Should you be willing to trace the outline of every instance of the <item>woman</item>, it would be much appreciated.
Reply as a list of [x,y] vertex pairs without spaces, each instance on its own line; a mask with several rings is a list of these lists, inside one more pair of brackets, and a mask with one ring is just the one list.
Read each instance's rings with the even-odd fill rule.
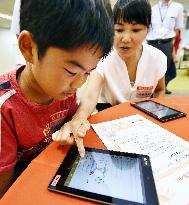
[[96,71],[94,71],[89,80],[89,89],[95,82],[95,89],[92,91],[94,96],[94,90],[99,93],[99,91],[102,87],[101,97],[101,101],[107,102],[113,105],[127,101],[133,101],[151,97],[153,93],[155,98],[164,94],[164,75],[166,71],[166,57],[162,52],[148,45],[142,43],[146,37],[151,20],[151,7],[147,0],[138,1],[140,0],[119,0],[116,4],[113,11],[114,17],[115,38],[114,43],[114,48],[110,55],[106,59],[101,61],[98,65]]
[[84,136],[89,127],[87,119],[93,111],[99,98],[100,93],[100,101],[114,105],[128,101],[135,101],[147,99],[152,96],[156,97],[164,95],[165,89],[165,82],[164,77],[167,65],[166,61],[166,56],[159,50],[149,45],[143,43],[146,37],[151,20],[151,6],[147,0],[118,0],[114,7],[113,11],[115,35],[114,40],[114,47],[111,53],[106,58],[101,60],[98,64],[96,70],[94,70],[90,76],[85,94],[81,101],[79,108],[72,120],[65,125],[61,130],[54,134],[54,140],[59,141],[64,144],[69,137],[74,137],[75,135]]

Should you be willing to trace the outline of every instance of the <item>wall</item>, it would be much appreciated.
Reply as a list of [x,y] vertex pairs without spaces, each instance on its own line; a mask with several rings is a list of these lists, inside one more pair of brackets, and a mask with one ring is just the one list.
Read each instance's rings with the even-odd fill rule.
[[[173,0],[176,2],[182,3],[184,7],[184,10],[185,8],[188,12],[189,10],[189,1],[187,0]],[[160,1],[158,0],[149,0],[151,4],[152,5],[153,5],[158,2]],[[111,4],[114,5],[117,0],[110,0]]]
[[24,64],[25,62],[18,48],[16,35],[12,33],[8,30],[4,29],[0,29],[0,74],[4,73],[16,67],[20,64]]

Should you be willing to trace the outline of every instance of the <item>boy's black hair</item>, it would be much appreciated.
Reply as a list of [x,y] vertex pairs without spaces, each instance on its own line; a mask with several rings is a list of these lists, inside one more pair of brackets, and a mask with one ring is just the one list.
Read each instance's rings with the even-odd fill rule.
[[151,6],[148,0],[118,0],[113,9],[114,24],[117,23],[119,23],[123,21],[129,23],[135,23],[142,24],[148,27],[148,29],[151,23]]
[[103,56],[109,55],[108,54],[112,48],[114,35],[113,24],[113,20],[111,17],[111,8],[108,0],[22,0],[20,10],[20,31],[26,30],[30,32],[34,41],[37,43],[38,49],[39,58],[43,57],[48,47],[55,47],[70,50],[74,49],[86,44],[96,48],[101,48],[103,52]]

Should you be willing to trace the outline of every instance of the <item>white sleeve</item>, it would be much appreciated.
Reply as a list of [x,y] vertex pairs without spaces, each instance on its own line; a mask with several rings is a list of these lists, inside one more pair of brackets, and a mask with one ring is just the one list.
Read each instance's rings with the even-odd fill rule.
[[21,0],[16,0],[14,5],[13,16],[11,26],[11,31],[16,34],[19,34],[20,32],[20,27],[19,23],[20,17],[20,5],[21,1],[20,3]]
[[159,63],[158,76],[159,80],[160,79],[164,76],[167,70],[167,57],[166,56],[162,51],[159,56],[159,61],[158,59]]
[[184,25],[183,24],[184,19],[183,21],[184,10],[183,7],[180,3],[178,6],[179,6],[178,13],[178,15],[176,21],[175,29],[182,29]]
[[95,70],[98,74],[100,74],[101,77],[104,78],[104,70],[106,66],[106,59],[101,59],[97,65],[97,66]]

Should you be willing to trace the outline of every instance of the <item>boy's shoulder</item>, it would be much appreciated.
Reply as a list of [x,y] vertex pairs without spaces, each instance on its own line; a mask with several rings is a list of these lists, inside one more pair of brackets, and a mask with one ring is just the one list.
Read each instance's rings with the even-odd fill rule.
[[0,89],[1,93],[2,91],[15,86],[12,85],[15,85],[17,80],[17,74],[22,71],[25,67],[25,65],[24,65],[18,68],[16,68],[8,72],[1,75],[0,76]]
[[9,71],[5,73],[0,75],[0,84],[2,84],[8,81],[11,81],[15,76],[16,78],[17,73],[19,70],[23,70],[25,66],[20,66],[22,67],[18,67]]
[[0,80],[0,91],[5,91],[6,89],[10,89],[11,88],[11,84],[9,80],[6,80],[1,82]]
[[14,80],[15,82],[16,80],[16,76],[18,69],[15,69],[7,73],[0,75],[0,107],[13,95],[16,93],[15,84]]
[[11,90],[11,79],[12,73],[13,75],[15,71],[11,71],[11,72],[6,73],[2,75],[0,75],[0,96],[5,92],[7,92],[10,88]]

